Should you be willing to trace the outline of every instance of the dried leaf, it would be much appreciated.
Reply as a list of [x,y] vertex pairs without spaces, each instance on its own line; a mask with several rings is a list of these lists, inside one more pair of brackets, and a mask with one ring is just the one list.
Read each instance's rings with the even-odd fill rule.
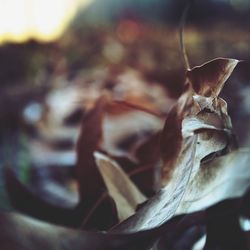
[[140,164],[147,164],[154,163],[158,161],[160,157],[160,137],[161,133],[159,132],[157,132],[149,136],[143,141],[139,144],[136,144],[134,148],[133,147],[134,154],[137,160]]
[[137,104],[131,103],[127,101],[119,101],[115,100],[112,104],[111,102],[108,108],[108,113],[112,113],[116,112],[119,114],[120,114],[122,109],[124,113],[125,111],[130,112],[131,110],[131,109],[140,111],[151,114],[157,117],[161,117],[162,116],[161,114],[156,108],[144,106],[144,103],[141,103],[141,102]]
[[178,114],[178,107],[176,104],[172,109],[168,115],[162,132],[161,139],[161,151],[164,161],[171,161],[177,159],[179,153],[181,149],[182,139],[181,126],[182,128],[182,118],[183,120],[182,114]]
[[0,226],[1,230],[0,239],[1,249],[6,250],[13,249],[11,250],[38,249],[45,249],[52,250],[61,249],[59,245],[63,245],[62,240],[74,236],[73,231],[59,227],[53,226],[44,222],[38,221],[25,216],[20,215],[13,213],[0,213]]
[[221,58],[217,58],[210,61],[200,66],[195,67],[191,69],[191,70],[187,72],[187,77],[191,83],[195,92],[200,95],[205,96],[218,96],[226,81],[230,76],[232,72],[236,66],[239,62],[239,61],[235,59]]
[[[98,232],[79,231],[61,227],[46,223],[16,213],[6,212],[0,212],[0,226],[1,232],[0,237],[1,249],[6,250],[49,249],[65,249],[88,250],[86,249],[101,250],[105,249],[122,250],[143,250],[148,249],[154,245],[156,250],[166,249],[165,243],[167,243],[168,248],[178,241],[181,235],[194,226],[201,226],[205,224],[209,227],[209,232],[214,222],[219,222],[218,218],[223,217],[227,222],[232,223],[231,216],[240,213],[244,216],[250,217],[249,208],[249,190],[242,198],[232,199],[223,201],[209,208],[205,211],[201,211],[189,214],[180,215],[173,218],[159,227],[136,233],[125,234],[110,232],[106,233]],[[231,235],[230,241],[225,237],[214,245],[215,247],[225,245],[230,246],[229,242],[241,244],[238,240],[240,235]],[[209,233],[208,238],[213,241],[213,233]],[[229,227],[229,232],[234,231],[235,225],[233,225],[233,228]],[[160,249],[157,243],[163,243]],[[247,248],[239,248],[244,250]]]
[[202,208],[207,207],[221,200],[234,197],[238,197],[242,195],[250,185],[250,167],[249,169],[250,151],[248,150],[240,149],[217,159],[202,166],[193,181],[187,189],[186,195],[178,212],[187,212],[196,211]]
[[103,117],[107,103],[107,98],[103,95],[97,102],[95,107],[87,114],[82,122],[82,126],[80,135],[78,139],[77,146],[77,154],[76,175],[79,185],[79,190],[81,199],[83,200],[87,197],[93,201],[97,199],[101,193],[104,186],[103,181],[96,167],[94,158],[93,153],[97,149],[98,145],[101,141],[102,137],[102,129]]
[[150,228],[161,225],[173,216],[181,200],[185,190],[186,185],[189,181],[190,176],[194,162],[195,147],[194,146],[196,142],[197,137],[195,136],[190,138],[180,152],[184,152],[183,157],[178,159],[178,167],[172,172],[171,179],[171,183],[167,186],[158,192],[153,198],[149,199],[145,205],[134,215],[127,220],[122,223],[115,228],[116,231],[137,231]]
[[157,192],[161,187],[161,175],[160,152],[160,137],[161,133],[157,132],[147,138],[140,144],[135,146],[135,148],[133,149],[135,157],[137,160],[139,167],[129,172],[130,177],[143,192],[147,195],[151,196]]
[[[225,105],[221,105],[217,100],[202,98],[202,105],[199,106],[200,111],[194,108],[198,101],[192,98],[192,90],[188,89],[180,98],[169,114],[166,120],[162,135],[162,153],[164,162],[163,171],[163,183],[165,186],[156,196],[151,199],[133,216],[116,228],[117,230],[134,231],[145,229],[160,225],[166,221],[179,211],[185,212],[181,208],[189,189],[190,183],[196,183],[196,176],[200,169],[200,161],[212,153],[221,151],[227,147],[230,134],[228,123],[224,121],[227,114],[225,109]],[[210,94],[218,94],[237,63],[237,60],[217,59],[191,71],[191,76],[196,78],[202,82],[192,82],[194,87],[200,95],[205,95],[208,90],[211,90]],[[210,106],[214,109],[208,112],[205,107]],[[210,69],[213,76],[206,76]]]
[[1,250],[35,250],[33,249],[42,250],[62,250],[60,249],[69,250],[73,249],[76,250],[95,250],[112,249],[127,250],[140,249],[142,250],[153,242],[159,233],[159,229],[152,232],[145,232],[133,235],[115,235],[98,232],[92,232],[76,230],[57,226],[40,221],[15,213],[6,213],[0,212],[0,228],[1,232],[0,237]]
[[137,205],[145,201],[146,197],[142,194],[118,164],[106,156],[100,153],[96,152],[95,155],[96,163],[101,174],[103,178],[109,193],[114,200],[116,204],[120,221],[122,221],[126,219],[134,213],[136,209]]
[[191,135],[197,134],[198,136],[196,148],[196,161],[200,162],[204,158],[208,156],[212,153],[217,153],[225,149],[230,141],[230,130],[226,129],[224,126],[222,118],[215,113],[209,113],[202,111],[197,115],[185,118],[183,121],[182,133],[184,137],[193,136]]
[[134,146],[143,141],[152,134],[158,132],[162,128],[164,120],[159,115],[152,112],[147,109],[144,109],[140,106],[131,105],[130,103],[116,101],[108,104],[107,111],[104,116],[103,125],[103,138],[101,148],[107,152],[111,155],[116,156],[125,156],[135,160],[134,158],[133,151]]

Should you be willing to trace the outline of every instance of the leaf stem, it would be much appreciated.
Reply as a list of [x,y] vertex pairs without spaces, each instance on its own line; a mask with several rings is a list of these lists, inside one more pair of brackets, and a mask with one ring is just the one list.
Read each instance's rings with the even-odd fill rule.
[[184,10],[181,17],[179,27],[179,37],[181,53],[183,58],[183,62],[185,66],[186,70],[188,70],[190,69],[190,65],[185,45],[184,34],[184,28],[186,23],[187,15],[191,5],[191,1],[188,1]]

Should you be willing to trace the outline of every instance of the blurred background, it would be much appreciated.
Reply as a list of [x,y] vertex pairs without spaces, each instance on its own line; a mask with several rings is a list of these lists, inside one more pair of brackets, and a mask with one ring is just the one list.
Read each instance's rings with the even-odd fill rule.
[[[179,29],[181,17],[186,5],[190,4],[184,34],[186,50],[192,67],[218,57],[228,57],[243,60],[233,74],[222,93],[229,106],[229,110],[240,146],[249,144],[250,106],[250,0],[208,0],[204,1],[164,0],[7,0],[0,0],[0,167],[7,164],[15,167],[22,181],[29,182],[31,166],[38,166],[34,174],[34,181],[41,176],[47,177],[48,173],[39,166],[61,166],[68,170],[75,162],[74,145],[79,132],[79,124],[86,111],[92,107],[93,103],[104,90],[111,91],[115,98],[138,102],[145,97],[159,100],[158,108],[164,115],[169,109],[167,100],[177,99],[182,90],[185,77],[185,71],[179,45]],[[8,206],[4,192],[1,193],[1,206]]]

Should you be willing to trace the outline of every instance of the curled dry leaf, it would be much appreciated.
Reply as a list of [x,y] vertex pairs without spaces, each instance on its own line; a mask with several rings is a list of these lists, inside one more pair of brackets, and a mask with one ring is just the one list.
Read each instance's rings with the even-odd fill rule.
[[221,58],[217,58],[202,65],[193,68],[187,72],[187,77],[191,83],[195,92],[199,95],[204,96],[218,96],[223,87],[225,82],[230,76],[236,66],[240,62],[235,59]]
[[130,216],[134,214],[136,209],[137,205],[144,202],[146,198],[138,189],[135,185],[130,179],[127,175],[117,163],[106,156],[100,153],[96,152],[95,157],[96,163],[101,174],[103,178],[107,188],[110,195],[114,200],[116,204],[120,221],[122,221],[126,219]]
[[[13,213],[2,212],[0,215],[0,224],[1,232],[0,236],[1,248],[3,250],[30,250],[34,249],[41,250],[48,249],[46,250],[77,249],[90,249],[89,247],[92,246],[91,249],[100,249],[95,247],[95,244],[100,244],[102,236],[99,237],[95,235],[81,233],[81,232],[57,226],[50,224],[24,216],[19,214]],[[100,240],[96,243],[97,239]]]
[[78,250],[91,249],[95,250],[108,249],[112,249],[108,247],[113,243],[104,233],[94,233],[83,231],[79,231],[67,228],[57,226],[30,218],[19,214],[13,213],[0,213],[0,224],[1,232],[0,236],[1,248],[3,250],[35,250],[33,249],[42,250],[61,250],[63,249],[68,250],[73,249]]
[[[135,127],[132,127],[137,133],[139,128],[150,129],[155,129],[159,128],[162,122],[161,118],[156,114],[142,108],[127,103],[115,102],[111,102],[107,96],[103,96],[98,100],[93,108],[84,117],[80,134],[77,145],[77,156],[76,177],[78,181],[80,196],[79,203],[69,207],[60,207],[60,205],[55,205],[43,199],[38,193],[34,193],[23,185],[14,174],[7,174],[7,187],[10,199],[14,207],[25,213],[44,220],[58,224],[72,226],[77,226],[81,225],[85,228],[106,229],[113,225],[117,222],[117,215],[115,209],[113,200],[108,196],[102,199],[105,185],[96,165],[93,154],[95,150],[99,148],[103,138],[104,122],[104,116],[110,115],[109,119],[120,120],[122,126],[124,127],[122,122],[130,120],[120,116],[129,114],[130,118],[140,114]],[[127,126],[131,131],[131,125],[127,122]],[[114,131],[109,131],[108,135],[114,134]],[[133,212],[135,209],[137,204],[133,204]],[[142,134],[141,139],[146,138]],[[137,203],[144,201],[144,198]],[[114,115],[118,119],[113,119]],[[128,131],[125,130],[126,137]],[[18,193],[18,197],[16,197],[15,193]],[[105,218],[101,215],[105,213]],[[122,110],[122,114],[118,113]],[[147,122],[145,124],[145,118]]]
[[183,120],[182,135],[188,137],[197,134],[196,156],[197,166],[199,165],[201,160],[205,158],[208,160],[208,156],[213,153],[218,153],[225,149],[230,141],[230,130],[225,128],[222,119],[215,113],[211,113],[201,112],[197,115],[188,117]]
[[144,229],[152,228],[162,224],[172,217],[175,213],[184,193],[186,185],[188,184],[194,163],[195,146],[197,136],[190,138],[180,151],[185,152],[182,157],[177,160],[178,166],[171,175],[171,179],[168,185],[159,191],[155,196],[148,200],[146,204],[134,215],[113,229],[116,231],[138,231]]
[[102,250],[106,249],[111,250],[144,250],[153,244],[153,243],[165,230],[174,229],[176,222],[180,219],[178,218],[167,224],[163,227],[131,234],[123,234],[99,232],[95,232],[76,230],[62,227],[40,221],[20,214],[9,212],[0,212],[0,228],[1,232],[0,236],[1,248],[3,250],[35,250],[33,249],[42,250],[72,250],[70,249],[79,250]]
[[[218,203],[209,208],[205,211],[201,211],[193,213],[176,216],[159,227],[135,233],[126,233],[126,234],[110,232],[105,233],[101,232],[94,232],[75,230],[54,225],[36,220],[20,214],[9,212],[0,212],[0,226],[1,232],[0,236],[1,250],[28,250],[39,249],[58,250],[62,249],[89,250],[87,249],[98,250],[108,249],[111,250],[141,250],[150,249],[154,244],[154,249],[160,250],[173,245],[176,241],[181,239],[183,233],[195,226],[201,226],[205,224],[209,227],[208,234],[208,240],[205,246],[228,246],[224,249],[248,249],[243,247],[239,248],[234,246],[244,246],[244,242],[238,240],[245,236],[239,229],[239,225],[233,225],[234,219],[241,214],[242,216],[250,217],[250,213],[248,208],[250,193],[249,191],[240,198],[226,200]],[[228,234],[237,231],[237,235],[232,234],[229,240],[224,236],[223,240],[217,241],[218,237],[213,234],[214,225],[219,225],[221,216],[224,222],[229,222],[221,224]],[[234,226],[225,229],[225,225],[229,225]],[[234,248],[230,247],[231,243]],[[220,235],[222,233],[217,230]],[[233,215],[233,221],[231,218]]]
[[[130,180],[117,163],[100,153],[93,154],[96,149],[103,147],[112,148],[113,144],[103,143],[104,113],[108,114],[108,120],[115,117],[114,124],[122,124],[126,120],[133,120],[133,114],[127,109],[132,108],[154,116],[147,120],[143,118],[138,124],[145,124],[152,122],[150,126],[151,132],[156,133],[161,125],[161,119],[151,112],[123,103],[117,103],[116,107],[111,108],[110,101],[105,97],[100,98],[94,107],[85,117],[77,147],[78,157],[76,170],[80,188],[81,201],[88,202],[83,211],[88,211],[100,194],[105,185],[116,204],[120,220],[127,219],[107,233],[94,233],[72,230],[38,222],[16,214],[0,214],[1,225],[5,228],[4,234],[1,235],[4,249],[39,249],[37,245],[43,249],[91,249],[95,250],[108,249],[122,249],[126,250],[139,249],[149,249],[151,243],[162,236],[163,229],[167,240],[171,241],[176,240],[181,232],[194,225],[207,224],[208,228],[208,239],[205,248],[214,243],[211,231],[216,224],[217,212],[225,212],[221,207],[233,209],[230,213],[237,219],[234,207],[239,208],[240,201],[236,199],[228,200],[205,211],[193,212],[197,210],[203,209],[223,199],[241,196],[249,185],[249,171],[246,167],[249,160],[249,153],[243,155],[238,151],[205,164],[200,163],[211,154],[224,151],[230,143],[231,137],[231,124],[226,108],[226,102],[217,97],[225,82],[239,61],[232,59],[218,58],[192,70],[187,73],[189,87],[169,113],[161,137],[161,147],[163,162],[163,187],[154,197],[150,199],[134,214],[137,205],[145,201],[145,197]],[[59,220],[63,220],[63,213],[70,220],[69,214],[82,211],[80,206],[69,211],[60,211],[61,218],[54,216]],[[24,190],[19,196],[31,201],[34,197]],[[126,145],[126,149],[130,154],[136,147]],[[14,240],[12,234],[13,228],[19,237]],[[47,204],[37,202],[36,207],[39,211],[38,203],[46,209]],[[124,119],[117,119],[121,110]],[[180,215],[186,212],[192,212],[191,216]],[[113,232],[126,232],[126,234],[113,234]],[[25,229],[19,233],[20,225]],[[23,188],[16,182],[16,188]],[[139,138],[145,140],[144,135]],[[122,110],[118,105],[123,105]],[[47,237],[48,241],[42,242]],[[54,212],[59,211],[55,207]]]
[[[162,135],[162,144],[161,149],[164,161],[163,170],[163,183],[165,187],[154,197],[147,202],[136,214],[116,228],[116,230],[135,231],[160,225],[166,221],[179,211],[186,212],[181,208],[189,189],[190,183],[194,183],[199,182],[197,175],[200,169],[201,160],[207,158],[211,153],[220,152],[226,148],[230,142],[230,128],[227,121],[226,107],[221,100],[216,99],[225,82],[238,62],[237,60],[229,59],[216,59],[192,70],[188,74],[189,80],[197,94],[202,95],[212,95],[214,99],[208,98],[193,98],[193,93],[192,88],[187,89],[170,112],[166,120]],[[209,111],[206,108],[211,106],[214,109]],[[196,101],[202,100],[200,103]],[[198,111],[195,107],[199,107]]]

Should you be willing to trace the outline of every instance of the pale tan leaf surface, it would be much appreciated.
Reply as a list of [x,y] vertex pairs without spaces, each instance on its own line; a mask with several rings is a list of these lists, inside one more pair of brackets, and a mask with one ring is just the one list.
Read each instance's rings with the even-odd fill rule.
[[250,182],[250,170],[249,166],[250,156],[250,149],[240,149],[221,157],[209,163],[202,165],[193,181],[190,184],[187,190],[184,200],[182,201],[182,205],[178,208],[178,213],[195,211],[196,210],[210,206],[215,203],[223,199],[238,197],[242,195],[246,190],[249,186]]
[[101,174],[103,178],[107,188],[110,195],[114,200],[116,204],[120,221],[127,219],[129,216],[133,215],[136,209],[137,205],[144,202],[146,198],[138,189],[128,176],[116,162],[104,155],[96,151],[94,155],[95,157],[96,163]]
[[208,122],[207,122],[203,119],[198,119],[200,118],[196,116],[192,116],[184,119],[182,125],[183,123],[182,133],[185,137],[190,136],[192,136],[195,132],[203,130],[212,130],[223,131],[223,128],[220,126],[213,125],[211,120]]
[[[147,201],[146,205],[141,208],[137,213],[121,224],[114,228],[114,231],[138,231],[138,230],[151,228],[157,225],[160,225],[170,218],[174,215],[184,193],[186,185],[188,184],[194,163],[195,145],[197,137],[193,136],[188,139],[185,145],[182,146],[181,152],[183,153],[181,158],[179,158],[177,162],[178,166],[171,174],[171,180],[168,185],[159,191],[154,197]],[[182,173],[185,172],[185,174]]]
[[230,130],[224,127],[224,123],[221,117],[216,113],[205,112],[203,109],[198,115],[194,116],[190,116],[184,119],[182,125],[182,133],[184,137],[191,136],[197,134],[198,136],[196,148],[196,160],[200,162],[203,158],[214,152],[219,152],[227,147],[230,140]]

